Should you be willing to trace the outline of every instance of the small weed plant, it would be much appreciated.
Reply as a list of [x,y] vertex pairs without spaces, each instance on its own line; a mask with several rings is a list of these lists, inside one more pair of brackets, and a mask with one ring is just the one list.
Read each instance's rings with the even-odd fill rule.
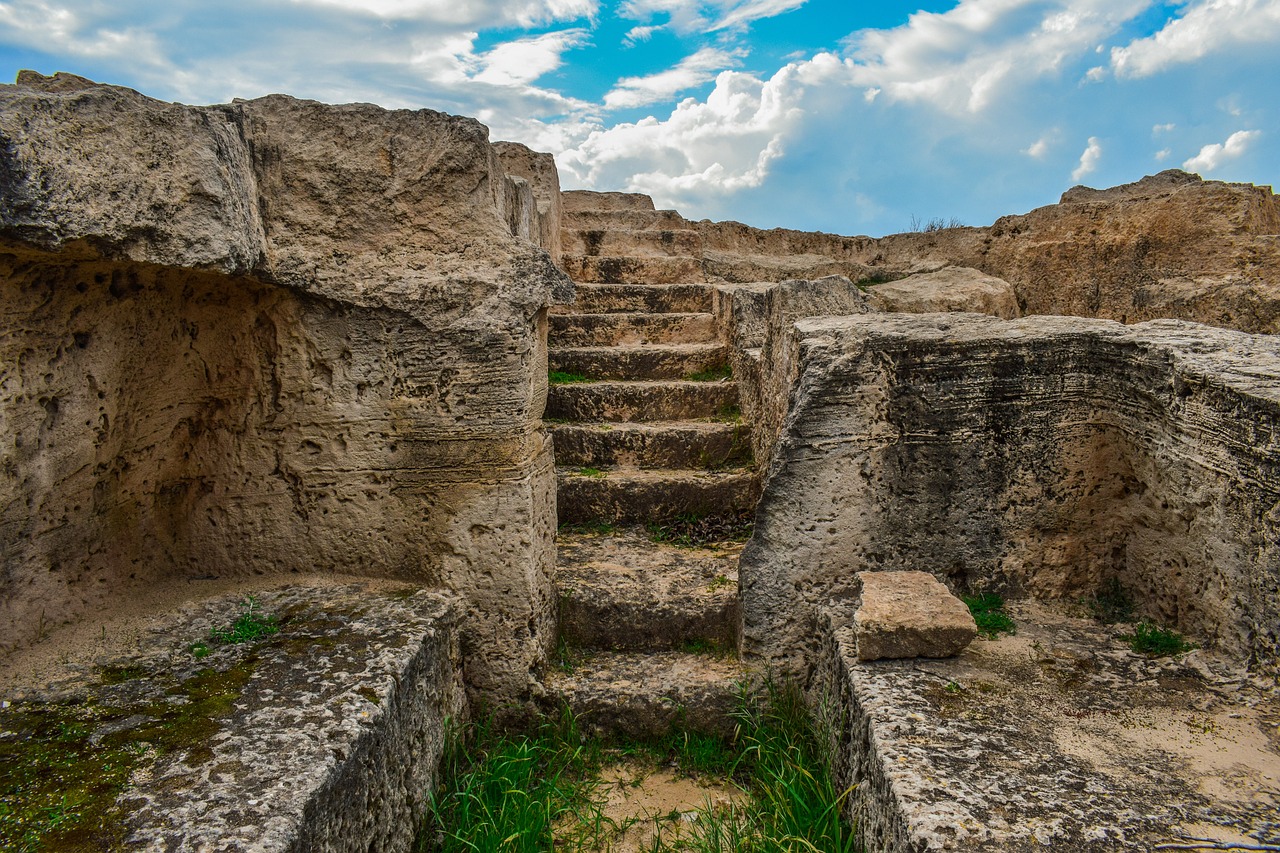
[[1005,602],[1000,595],[992,593],[984,593],[972,596],[964,596],[963,600],[972,614],[979,632],[984,638],[993,639],[1003,633],[1016,634],[1015,622],[1005,609]]
[[256,598],[251,596],[246,598],[242,610],[234,622],[227,628],[211,628],[210,639],[215,643],[226,645],[248,643],[279,632],[279,626],[276,617],[261,613]]
[[1121,636],[1131,647],[1136,652],[1153,657],[1162,657],[1182,654],[1195,648],[1194,644],[1188,643],[1181,634],[1146,622],[1139,622],[1133,634]]
[[588,466],[584,466],[579,468],[576,472],[578,476],[595,479],[602,479],[608,476],[606,472],[597,468]]
[[549,383],[553,385],[576,384],[593,382],[594,380],[582,374],[564,371],[551,370],[549,373]]

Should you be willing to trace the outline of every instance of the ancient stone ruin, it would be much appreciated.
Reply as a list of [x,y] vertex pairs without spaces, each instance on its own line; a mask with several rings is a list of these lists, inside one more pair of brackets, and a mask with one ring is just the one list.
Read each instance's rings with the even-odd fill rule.
[[[165,103],[72,76],[26,73],[0,91],[0,499],[3,684],[0,749],[15,768],[52,725],[116,753],[97,812],[63,838],[69,849],[408,851],[426,809],[451,721],[486,712],[512,725],[568,704],[589,731],[646,738],[672,730],[726,731],[738,695],[772,677],[800,684],[830,737],[847,812],[868,851],[1198,849],[1278,849],[1280,835],[1280,203],[1268,188],[1208,181],[1173,170],[1112,190],[1070,189],[1057,204],[980,226],[867,239],[688,220],[635,193],[562,192],[552,157],[497,142],[472,118],[271,97],[203,108]],[[979,639],[957,593],[1005,596],[1018,632]],[[1136,622],[1180,630],[1198,647],[1177,656],[1148,658],[1122,640]],[[1110,589],[1131,607],[1117,628],[1089,616]],[[273,634],[256,647],[221,640],[230,627]],[[746,544],[676,548],[693,531]]]

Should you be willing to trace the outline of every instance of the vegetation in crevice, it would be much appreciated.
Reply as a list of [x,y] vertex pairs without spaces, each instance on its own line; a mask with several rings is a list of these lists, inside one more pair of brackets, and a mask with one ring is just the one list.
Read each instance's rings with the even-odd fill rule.
[[718,777],[743,789],[749,796],[729,807],[704,806],[690,821],[686,814],[654,817],[659,832],[648,849],[654,853],[779,853],[802,850],[849,853],[857,849],[852,828],[841,818],[849,791],[838,792],[831,781],[829,757],[811,722],[801,694],[796,688],[771,688],[765,697],[744,696],[738,712],[735,738],[679,731],[656,741],[605,743],[584,738],[566,710],[558,720],[543,720],[530,734],[501,733],[485,720],[454,733],[428,821],[417,842],[417,853],[475,851],[503,853],[604,850],[636,821],[617,822],[604,815],[601,769],[619,760],[671,767],[686,775]]
[[975,595],[961,597],[973,616],[980,635],[992,640],[1003,633],[1016,633],[1016,625],[1013,619],[1005,610],[1005,602],[1000,595],[993,593],[982,593]]
[[1134,651],[1152,657],[1162,657],[1182,654],[1195,648],[1194,644],[1189,643],[1180,633],[1146,622],[1141,622],[1136,625],[1134,634],[1120,635],[1121,639],[1126,641]]

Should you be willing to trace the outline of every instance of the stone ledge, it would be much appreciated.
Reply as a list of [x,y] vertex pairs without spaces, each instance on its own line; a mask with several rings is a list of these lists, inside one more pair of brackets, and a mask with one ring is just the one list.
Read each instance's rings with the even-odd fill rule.
[[1280,842],[1280,700],[1223,659],[1198,650],[1177,658],[1149,659],[1134,652],[1117,636],[1133,626],[1105,626],[1059,609],[1026,601],[1012,606],[1019,633],[994,641],[978,639],[960,656],[945,660],[858,662],[851,629],[827,619],[811,697],[831,723],[837,789],[853,786],[846,814],[859,829],[867,853],[1078,851],[1152,850],[1155,844],[1193,837],[1252,844]]
[[[250,643],[224,645],[209,641],[210,628],[230,626],[245,609],[243,597],[226,596],[189,606],[154,623],[136,654],[68,671],[45,689],[13,693],[0,715],[5,738],[31,738],[31,721],[68,713],[93,730],[81,750],[113,747],[136,758],[120,793],[87,830],[106,849],[232,851],[402,851],[408,849],[424,813],[445,743],[445,723],[464,709],[457,630],[461,607],[450,597],[411,588],[355,584],[335,587],[292,586],[257,594],[255,610],[279,617],[279,632]],[[198,705],[208,713],[182,713]]]

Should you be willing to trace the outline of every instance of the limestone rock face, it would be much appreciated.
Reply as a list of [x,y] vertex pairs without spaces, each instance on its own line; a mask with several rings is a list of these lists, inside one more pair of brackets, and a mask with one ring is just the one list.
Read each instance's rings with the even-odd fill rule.
[[878,311],[904,313],[969,312],[984,313],[1004,319],[1012,319],[1020,315],[1015,289],[1007,282],[966,267],[948,267],[934,272],[916,274],[890,282],[871,285],[868,289],[869,304]]
[[973,314],[870,314],[796,322],[795,375],[789,412],[774,450],[751,540],[743,551],[740,573],[745,652],[782,670],[803,671],[811,651],[815,614],[831,600],[852,598],[859,571],[916,569],[927,554],[936,574],[957,589],[974,586],[1047,599],[1095,594],[1113,579],[1131,593],[1142,617],[1176,628],[1264,673],[1274,672],[1280,655],[1279,477],[1274,434],[1280,419],[1280,346],[1275,339],[1167,320],[1126,327],[1106,321],[1042,316],[1008,322]]
[[4,328],[0,349],[0,552],[4,566],[0,645],[9,649],[118,595],[145,596],[149,583],[163,578],[329,572],[403,578],[459,591],[469,608],[462,639],[471,687],[492,696],[520,696],[553,633],[554,482],[548,442],[539,424],[546,397],[545,312],[555,293],[571,287],[543,250],[511,233],[511,223],[536,217],[533,188],[514,192],[480,123],[429,111],[387,111],[368,105],[330,106],[278,96],[207,108],[161,103],[119,87],[24,73],[17,85],[0,87],[0,268]]
[[893,571],[889,572],[860,572],[857,576],[860,587],[860,599],[853,616],[853,633],[858,659],[864,661],[921,657],[944,658],[959,654],[978,634],[973,618],[965,604],[953,595],[930,573],[918,571]]
[[1129,185],[1102,190],[1079,187],[1064,194],[1059,204],[996,220],[976,258],[956,260],[1007,280],[1016,286],[1024,314],[1065,314],[1106,318],[1126,322],[1171,317],[1253,332],[1280,332],[1280,202],[1268,187],[1207,181],[1179,171],[1168,171]]

